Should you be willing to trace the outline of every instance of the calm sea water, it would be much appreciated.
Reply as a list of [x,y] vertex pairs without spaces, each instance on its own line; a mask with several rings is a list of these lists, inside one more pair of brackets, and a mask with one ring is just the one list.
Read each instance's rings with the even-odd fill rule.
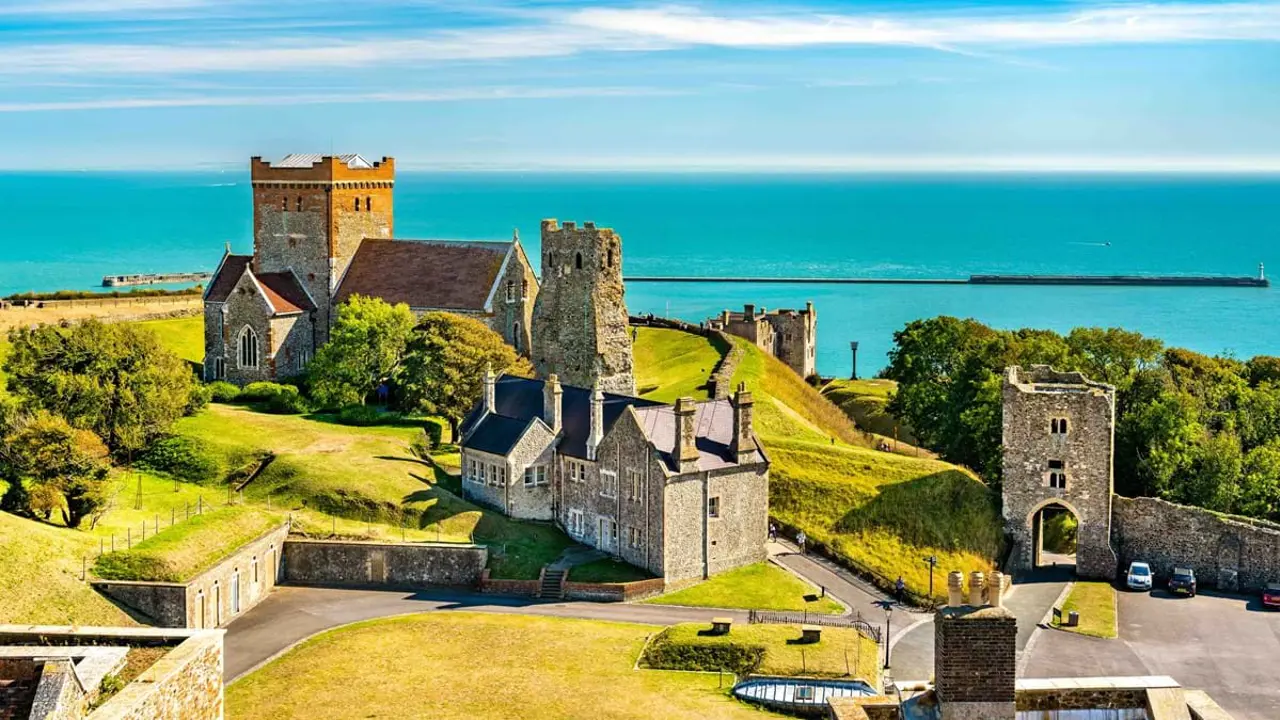
[[[397,237],[504,238],[517,228],[535,259],[541,217],[592,221],[616,228],[624,237],[624,269],[628,274],[947,277],[981,273],[1256,274],[1260,261],[1280,272],[1280,178],[1027,176],[833,176],[449,174],[400,172],[396,192]],[[1280,289],[745,285],[631,284],[626,295],[631,312],[656,312],[695,321],[749,301],[772,308],[816,303],[819,315],[819,368],[824,374],[849,372],[849,340],[860,341],[860,370],[864,375],[883,366],[895,330],[912,319],[942,314],[973,317],[997,327],[1041,326],[1062,331],[1081,325],[1123,326],[1207,353],[1280,354]],[[0,174],[0,195],[7,207],[5,233],[0,239],[0,292],[95,287],[107,273],[185,271],[214,268],[227,241],[239,252],[251,251],[250,190],[245,173]]]

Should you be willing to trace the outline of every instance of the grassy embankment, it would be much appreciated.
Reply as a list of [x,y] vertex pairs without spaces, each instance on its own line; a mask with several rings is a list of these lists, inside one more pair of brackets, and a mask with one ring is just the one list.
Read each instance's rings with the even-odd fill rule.
[[735,626],[728,635],[710,635],[707,623],[689,623],[669,627],[654,638],[645,655],[644,662],[648,667],[677,670],[729,671],[741,674],[754,673],[769,675],[863,678],[875,686],[879,683],[878,645],[852,629],[824,627],[818,643],[799,643],[800,630],[798,626],[763,624]]
[[[736,337],[746,351],[733,382],[745,382],[756,398],[756,429],[771,457],[770,514],[782,523],[804,530],[810,539],[829,547],[843,559],[889,587],[901,574],[910,592],[922,596],[928,593],[929,571],[921,559],[932,554],[939,558],[938,572],[990,570],[1002,542],[1001,522],[989,489],[969,471],[943,462],[876,451],[864,446],[864,437],[840,410],[781,363]],[[935,599],[944,599],[945,583],[935,579]]]
[[685,606],[798,611],[807,610],[814,613],[837,614],[843,612],[843,606],[832,598],[820,596],[820,590],[785,570],[770,563],[764,562],[745,566],[719,574],[700,584],[675,592],[649,599],[647,603]]
[[1114,587],[1107,581],[1076,581],[1062,606],[1062,619],[1064,623],[1072,610],[1079,612],[1080,623],[1077,627],[1060,626],[1054,620],[1054,627],[1088,636],[1103,638],[1117,638],[1116,596]]
[[[441,720],[508,717],[536,720],[638,720],[649,718],[680,718],[722,720],[774,717],[732,700],[716,674],[639,670],[633,668],[652,626],[527,616],[456,613],[423,614],[354,624],[312,638],[284,656],[227,688],[228,716],[248,720],[303,716],[316,720],[344,720],[357,717],[429,717]],[[442,678],[458,678],[458,682],[441,682]]]
[[893,380],[875,379],[834,379],[822,388],[822,394],[850,417],[859,428],[892,440],[896,438],[900,444],[915,445],[916,439],[910,428],[886,411],[890,396],[896,389],[896,384]]
[[134,324],[155,332],[165,347],[182,359],[197,364],[204,363],[203,316],[141,321]]
[[713,369],[727,348],[715,348],[707,339],[697,335],[664,328],[638,327],[634,350],[636,388],[641,397],[662,402],[674,402],[681,397],[692,397],[699,400],[708,398],[706,384]]
[[132,549],[106,553],[98,557],[94,565],[94,573],[103,579],[183,582],[214,566],[227,555],[227,551],[256,539],[282,523],[285,518],[282,513],[265,511],[250,506],[229,506],[203,513],[134,545]]

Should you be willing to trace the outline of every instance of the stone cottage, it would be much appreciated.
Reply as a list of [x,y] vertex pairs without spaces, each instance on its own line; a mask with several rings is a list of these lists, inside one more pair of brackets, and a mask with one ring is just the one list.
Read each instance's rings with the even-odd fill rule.
[[812,302],[807,302],[804,310],[778,309],[770,312],[763,307],[758,309],[752,304],[745,304],[742,313],[725,310],[719,315],[708,320],[707,325],[710,329],[723,331],[747,339],[763,351],[775,356],[804,379],[816,374],[816,311]]
[[483,401],[462,424],[463,493],[467,498],[517,518],[551,520],[577,540],[665,578],[669,584],[699,578],[764,559],[768,519],[768,460],[752,429],[752,395],[741,387],[731,399],[696,402],[686,397],[672,405],[580,387],[562,385],[555,374],[541,380],[487,375]]
[[225,254],[204,295],[205,323],[205,378],[242,384],[300,374],[328,336],[337,305],[356,294],[409,305],[417,316],[437,309],[480,318],[521,353],[530,352],[532,311],[538,292],[538,281],[517,236],[509,240],[488,242],[394,239],[394,159],[370,162],[358,155],[290,155],[275,164],[252,158],[254,254],[246,255]]

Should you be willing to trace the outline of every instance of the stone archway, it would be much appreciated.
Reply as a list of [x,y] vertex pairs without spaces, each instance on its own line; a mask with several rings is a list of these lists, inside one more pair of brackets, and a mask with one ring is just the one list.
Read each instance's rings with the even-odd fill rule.
[[[1080,522],[1080,512],[1070,503],[1064,500],[1051,498],[1045,500],[1029,511],[1026,521],[1027,526],[1031,529],[1029,540],[1031,547],[1031,568],[1039,567],[1050,564],[1042,557],[1045,553],[1044,524],[1047,515],[1046,511],[1059,509],[1071,515],[1079,528]],[[1078,565],[1078,538],[1077,549],[1073,555]]]

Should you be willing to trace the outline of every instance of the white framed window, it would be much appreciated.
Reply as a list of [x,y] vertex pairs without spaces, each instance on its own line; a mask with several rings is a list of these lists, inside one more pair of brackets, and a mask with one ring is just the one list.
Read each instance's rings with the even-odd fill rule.
[[1067,418],[1053,418],[1051,421],[1051,434],[1056,435],[1066,435],[1068,431],[1068,422]]
[[527,488],[546,484],[546,467],[541,465],[527,467],[524,472],[524,484]]
[[1049,487],[1057,489],[1065,489],[1067,478],[1063,461],[1059,460],[1049,460],[1048,463],[1049,470],[1048,477]]
[[628,526],[627,530],[628,538],[628,544],[631,549],[643,549],[643,531],[639,528]]
[[602,470],[600,474],[601,478],[601,484],[600,493],[603,497],[610,498],[617,498],[618,482],[616,471]]
[[487,467],[485,463],[477,463],[478,472],[477,477],[477,482],[480,484],[486,484],[486,467]]
[[239,368],[244,369],[256,369],[259,364],[259,354],[258,337],[252,327],[246,325],[239,334],[238,345]]
[[627,485],[627,500],[639,502],[642,498],[642,473],[639,469],[633,468],[626,469]]
[[510,280],[506,282],[506,302],[511,303],[516,302],[516,285],[514,280]]
[[720,518],[720,496],[713,496],[708,498],[707,509],[707,514],[709,518]]
[[567,515],[567,531],[570,536],[579,539],[583,538],[585,527],[585,523],[583,511],[579,509],[569,509]]
[[569,472],[570,480],[577,483],[585,482],[586,478],[586,464],[575,461],[569,460],[567,461]]

